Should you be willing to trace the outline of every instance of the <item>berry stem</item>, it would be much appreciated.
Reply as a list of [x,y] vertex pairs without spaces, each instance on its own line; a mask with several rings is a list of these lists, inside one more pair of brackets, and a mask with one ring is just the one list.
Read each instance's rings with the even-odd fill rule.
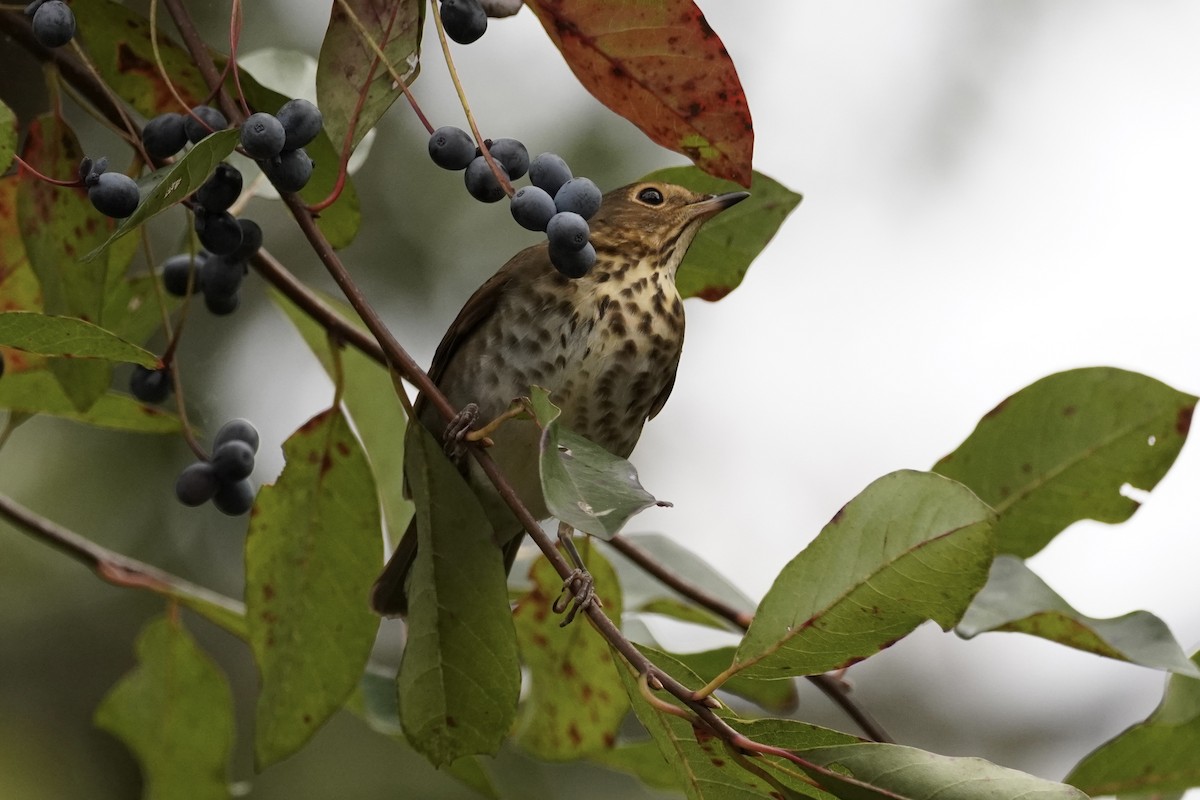
[[242,7],[241,0],[233,0],[231,9],[229,38],[230,42],[230,51],[227,67],[232,76],[237,95],[237,99],[244,115],[249,116],[250,112],[240,81],[240,73],[237,61],[237,55],[242,25]]
[[45,175],[32,166],[29,162],[25,161],[21,156],[14,154],[13,159],[21,170],[31,173],[33,177],[53,185],[64,187],[81,187],[84,185],[82,180],[77,178],[71,181],[57,180]]
[[432,17],[433,17],[446,64],[473,136],[492,172],[507,195],[511,197],[515,191],[507,176],[492,156],[479,129],[452,58],[448,42],[438,10],[437,0],[430,0]]

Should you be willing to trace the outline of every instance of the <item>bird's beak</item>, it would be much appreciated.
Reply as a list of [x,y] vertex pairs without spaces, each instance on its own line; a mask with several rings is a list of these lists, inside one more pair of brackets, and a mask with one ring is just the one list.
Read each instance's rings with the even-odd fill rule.
[[710,195],[694,203],[690,207],[694,216],[703,219],[707,219],[736,204],[749,197],[750,193],[743,191],[714,195]]

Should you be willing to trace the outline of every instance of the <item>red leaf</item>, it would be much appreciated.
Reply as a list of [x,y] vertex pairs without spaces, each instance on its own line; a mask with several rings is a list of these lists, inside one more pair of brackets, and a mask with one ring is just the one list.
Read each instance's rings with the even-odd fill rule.
[[685,155],[704,171],[749,187],[753,146],[753,129],[748,104],[729,53],[692,0],[655,0],[649,3],[617,0],[526,0],[583,86],[605,105],[634,123],[656,143]]

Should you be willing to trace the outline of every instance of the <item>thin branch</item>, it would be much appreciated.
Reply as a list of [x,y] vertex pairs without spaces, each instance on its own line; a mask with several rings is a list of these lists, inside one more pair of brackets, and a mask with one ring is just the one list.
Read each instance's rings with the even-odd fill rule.
[[236,616],[245,616],[245,607],[240,602],[193,583],[153,566],[100,546],[85,537],[46,518],[19,504],[8,496],[0,495],[0,515],[44,543],[62,552],[91,569],[103,580],[117,586],[144,588],[164,596],[181,600],[191,600],[203,606],[215,606]]

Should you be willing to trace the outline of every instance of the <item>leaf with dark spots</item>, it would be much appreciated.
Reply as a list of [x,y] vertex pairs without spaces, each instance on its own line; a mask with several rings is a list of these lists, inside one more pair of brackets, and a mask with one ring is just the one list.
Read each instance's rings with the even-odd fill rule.
[[733,61],[693,0],[662,0],[647,4],[624,4],[616,14],[607,1],[528,0],[530,6],[582,85],[604,104],[636,125],[652,140],[669,149],[689,156],[704,172],[748,186],[750,182],[754,130],[749,109]]
[[[532,587],[518,599],[513,616],[523,662],[529,674],[529,690],[516,721],[515,736],[522,748],[537,757],[552,761],[569,760],[604,748],[615,735],[630,707],[617,672],[626,670],[623,663],[614,663],[612,649],[586,625],[574,624],[560,628],[561,617],[549,609],[563,582],[544,557],[537,560],[531,570]],[[605,612],[619,620],[623,603],[616,574],[597,549],[585,546],[582,552]]]
[[256,758],[260,768],[286,757],[303,745],[354,691],[366,663],[379,624],[366,603],[366,590],[378,569],[381,522],[372,477],[364,455],[341,412],[333,408],[318,414],[284,443],[285,467],[276,484],[260,489],[245,544],[247,614],[250,624],[249,639],[262,680],[256,715]]
[[[316,80],[318,103],[324,118],[324,125],[336,147],[340,149],[350,126],[354,125],[351,141],[355,146],[401,94],[401,89],[381,63],[374,48],[366,41],[347,11],[347,7],[387,57],[388,61],[409,85],[419,74],[420,40],[425,7],[423,0],[350,0],[344,5],[339,2],[333,2],[329,22],[319,56]],[[365,88],[366,98],[359,101]]]
[[991,510],[962,485],[930,473],[902,471],[879,478],[840,511],[838,524],[830,524],[784,568],[764,598],[727,674],[767,680],[820,673],[857,662],[891,645],[926,620],[933,620],[946,630],[954,626],[985,581],[993,554]]
[[[710,301],[720,300],[740,284],[751,264],[772,239],[790,213],[801,202],[802,197],[761,173],[755,172],[750,188],[750,197],[722,212],[703,226],[693,242],[676,274],[676,286],[683,297],[695,296]],[[737,185],[708,176],[692,166],[659,170],[646,176],[641,180],[668,182],[684,186],[696,192],[715,194],[738,190]]]
[[997,545],[1000,551],[1027,557],[1039,551],[1067,526],[1083,518],[1112,523],[1128,520],[1139,504],[1120,491],[1125,483],[1150,492],[1174,462],[1183,445],[1196,398],[1143,375],[1112,368],[1100,367],[1073,370],[1048,376],[1015,393],[997,406],[1004,414],[988,413],[955,452],[935,464],[934,471],[962,482],[998,512]]

